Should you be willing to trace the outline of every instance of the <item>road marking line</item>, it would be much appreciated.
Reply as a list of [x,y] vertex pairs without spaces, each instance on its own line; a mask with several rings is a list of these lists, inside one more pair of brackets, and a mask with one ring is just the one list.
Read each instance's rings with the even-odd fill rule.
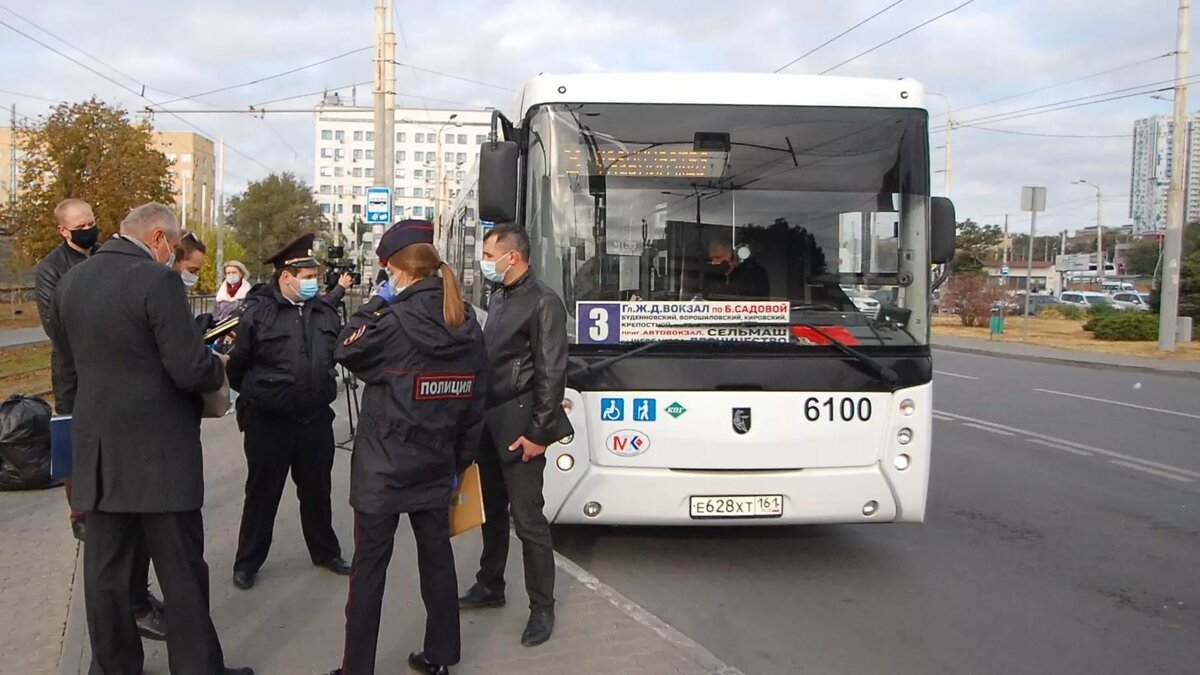
[[979,380],[979,378],[974,376],[964,375],[942,371],[934,370],[934,375],[941,375],[969,380]]
[[1200,415],[1193,414],[1140,405],[1065,392],[1037,388],[1033,388],[1034,391],[1050,394],[1104,403],[1147,411],[1173,415],[1200,420]]
[[1093,456],[1093,453],[1069,447],[1059,444],[1035,438],[1029,438],[1028,441],[1032,443],[1082,456]]
[[1017,434],[1006,430],[980,424],[967,422],[963,424],[965,426],[1005,436],[1014,436]]
[[1195,478],[1200,479],[1200,472],[1193,471],[1141,458],[1078,443],[1059,438],[974,418],[943,411],[937,411],[963,423],[970,422],[981,425],[988,425],[1034,438],[1039,438],[1049,442],[1092,452],[1114,458],[1128,461]]
[[1157,476],[1182,482],[1194,482],[1192,479],[1176,475],[1165,471],[1161,471],[1145,467],[1129,462],[1117,460],[1109,460],[1110,463],[1127,468],[1143,472]]

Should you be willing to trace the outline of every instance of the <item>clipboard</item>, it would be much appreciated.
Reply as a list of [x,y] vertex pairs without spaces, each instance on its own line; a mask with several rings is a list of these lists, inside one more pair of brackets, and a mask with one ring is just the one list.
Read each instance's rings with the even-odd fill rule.
[[472,464],[458,476],[457,486],[452,490],[450,504],[450,536],[453,537],[481,526],[486,520],[483,503],[481,482],[478,464]]

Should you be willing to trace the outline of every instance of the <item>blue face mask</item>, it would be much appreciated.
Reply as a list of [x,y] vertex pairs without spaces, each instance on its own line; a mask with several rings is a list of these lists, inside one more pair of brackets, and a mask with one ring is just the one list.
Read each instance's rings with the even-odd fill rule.
[[317,279],[300,279],[297,292],[300,298],[306,301],[316,297],[319,291],[319,283]]
[[495,283],[503,283],[507,270],[501,272],[497,268],[497,261],[480,260],[480,265],[481,271],[484,277],[489,281]]

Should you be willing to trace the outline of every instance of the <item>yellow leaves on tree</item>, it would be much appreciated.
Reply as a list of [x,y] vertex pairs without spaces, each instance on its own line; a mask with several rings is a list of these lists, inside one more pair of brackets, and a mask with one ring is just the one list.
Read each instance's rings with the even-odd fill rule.
[[18,147],[24,153],[18,199],[15,206],[16,242],[20,250],[31,259],[38,259],[63,241],[55,230],[53,210],[57,203],[66,198],[81,198],[92,205],[102,242],[116,232],[120,223],[133,207],[150,201],[173,205],[172,187],[169,173],[170,163],[162,153],[154,149],[151,127],[147,123],[135,124],[130,120],[127,112],[94,99],[82,103],[58,105],[41,124],[17,128]]

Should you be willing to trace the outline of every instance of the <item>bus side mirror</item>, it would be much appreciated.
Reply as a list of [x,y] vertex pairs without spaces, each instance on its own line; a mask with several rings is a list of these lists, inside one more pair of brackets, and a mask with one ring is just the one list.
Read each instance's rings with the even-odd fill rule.
[[930,256],[930,263],[935,264],[944,264],[952,261],[955,253],[956,235],[956,220],[955,209],[952,201],[942,197],[935,197],[931,199]]
[[487,142],[480,146],[478,197],[479,216],[481,220],[499,223],[515,221],[518,196],[518,145],[510,140],[493,143]]

